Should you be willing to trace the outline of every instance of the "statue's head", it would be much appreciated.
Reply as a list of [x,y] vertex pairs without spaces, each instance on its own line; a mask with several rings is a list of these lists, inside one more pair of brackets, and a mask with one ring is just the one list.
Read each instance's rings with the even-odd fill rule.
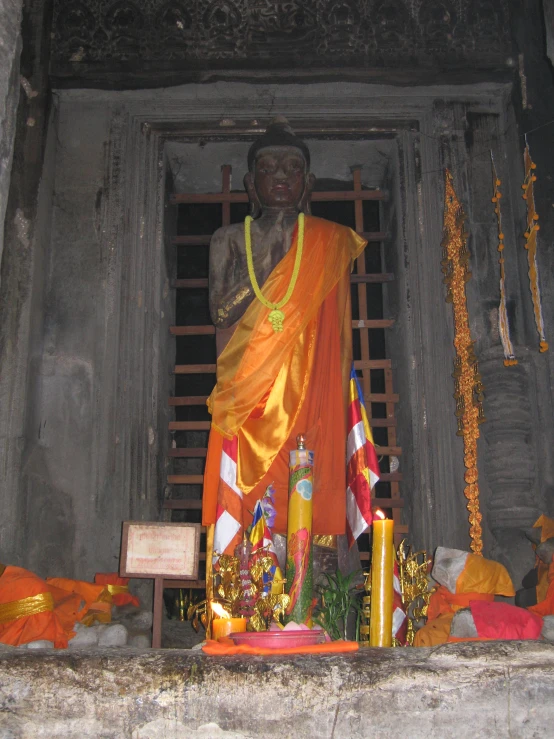
[[294,134],[285,117],[278,116],[270,124],[264,134],[254,141],[248,153],[248,172],[245,178],[245,184],[251,203],[253,214],[257,215],[260,211],[300,211],[309,212],[309,198],[316,178],[309,172],[310,158],[309,149],[303,141]]

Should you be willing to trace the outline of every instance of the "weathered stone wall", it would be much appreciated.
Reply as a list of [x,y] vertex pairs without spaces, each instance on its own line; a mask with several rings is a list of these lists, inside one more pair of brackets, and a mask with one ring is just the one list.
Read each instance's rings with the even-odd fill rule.
[[358,739],[406,736],[412,739],[495,739],[551,737],[554,718],[554,646],[533,642],[501,642],[497,643],[447,645],[433,649],[367,649],[348,656],[260,657],[211,658],[195,653],[173,650],[143,653],[132,650],[60,653],[42,653],[14,650],[0,654],[0,736],[4,739],[103,737],[107,739],[154,739],[177,736],[230,739],[279,738]]
[[[104,101],[101,105],[82,103],[75,107],[62,101],[51,124],[58,144],[55,163],[49,260],[44,282],[42,350],[32,371],[26,441],[20,487],[26,510],[25,528],[27,541],[25,564],[40,573],[92,578],[96,570],[117,570],[122,520],[158,518],[163,481],[156,468],[168,435],[159,433],[158,408],[166,409],[171,356],[160,357],[156,337],[165,334],[172,311],[164,262],[159,257],[161,232],[146,228],[144,220],[133,221],[130,209],[148,209],[156,221],[160,192],[158,180],[163,174],[155,151],[143,166],[155,168],[144,177],[152,184],[147,193],[127,171],[125,146],[120,135],[128,123],[125,114]],[[150,245],[147,258],[142,246],[147,239]],[[159,305],[165,300],[165,322]]]
[[21,50],[21,39],[20,30],[22,6],[22,0],[0,0],[0,264],[2,257],[4,238],[4,220],[8,197],[15,131],[16,114],[19,96],[19,58]]
[[[7,562],[22,562],[26,551],[27,502],[19,490],[25,461],[25,426],[33,400],[29,382],[33,367],[42,351],[43,319],[43,295],[50,237],[53,178],[56,149],[55,125],[50,126],[47,138],[49,95],[48,70],[49,40],[49,0],[26,0],[23,9],[24,46],[21,55],[21,94],[19,98],[9,193],[2,233],[4,244],[1,263],[0,320],[0,466],[2,472],[2,489],[11,493],[3,495],[0,522],[0,557]],[[19,61],[19,47],[14,61]]]

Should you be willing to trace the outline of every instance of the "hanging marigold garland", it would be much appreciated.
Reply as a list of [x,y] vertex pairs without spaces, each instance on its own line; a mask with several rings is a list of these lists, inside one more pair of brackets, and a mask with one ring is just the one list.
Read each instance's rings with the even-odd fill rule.
[[477,458],[477,440],[479,436],[479,424],[485,420],[482,407],[483,389],[470,331],[465,285],[469,281],[471,274],[468,268],[469,260],[469,252],[467,248],[467,234],[464,227],[465,215],[455,192],[451,173],[446,169],[445,178],[445,197],[442,270],[445,276],[444,282],[448,287],[446,301],[452,303],[454,316],[454,344],[456,351],[453,376],[455,385],[456,415],[458,423],[458,435],[463,437],[464,443],[465,485],[464,492],[468,502],[471,548],[478,555],[482,555],[482,516],[479,509],[479,496]]
[[509,323],[507,311],[506,298],[504,257],[503,253],[504,249],[504,235],[502,227],[501,209],[500,202],[502,195],[500,190],[501,182],[497,175],[493,154],[491,149],[491,158],[493,185],[493,195],[492,199],[497,220],[498,232],[498,245],[500,272],[500,292],[499,315],[499,330],[505,358],[504,365],[509,366],[517,365],[517,360],[514,353],[513,345],[511,340]]
[[522,187],[524,191],[523,198],[527,204],[527,228],[524,235],[526,240],[525,247],[528,253],[529,275],[531,292],[534,310],[535,321],[540,340],[539,349],[541,353],[546,352],[549,348],[545,338],[539,283],[538,268],[536,256],[538,232],[540,227],[537,222],[539,217],[535,209],[534,194],[534,184],[537,178],[535,173],[536,165],[532,160],[527,143],[524,154],[525,178]]

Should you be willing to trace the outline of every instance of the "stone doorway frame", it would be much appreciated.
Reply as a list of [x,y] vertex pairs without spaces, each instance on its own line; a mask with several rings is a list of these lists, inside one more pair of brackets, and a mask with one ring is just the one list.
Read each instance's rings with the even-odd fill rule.
[[[398,209],[390,225],[396,247],[397,305],[398,330],[394,342],[396,389],[405,400],[398,424],[411,430],[411,439],[398,439],[404,450],[403,468],[406,509],[413,543],[429,548],[447,540],[450,546],[469,547],[463,485],[463,454],[461,441],[456,435],[450,366],[454,358],[452,316],[444,300],[440,262],[441,257],[443,168],[455,162],[455,171],[463,183],[467,156],[459,122],[468,110],[498,116],[506,113],[508,84],[406,90],[334,83],[308,86],[275,86],[254,96],[255,85],[240,85],[222,101],[209,94],[195,97],[190,87],[173,89],[171,101],[166,94],[157,104],[143,93],[126,93],[126,101],[113,107],[110,137],[106,246],[114,267],[110,271],[113,283],[108,290],[114,301],[110,344],[118,354],[118,373],[112,379],[117,408],[108,408],[112,398],[104,398],[98,411],[114,419],[130,419],[128,424],[119,423],[120,432],[116,488],[129,498],[129,514],[154,515],[160,504],[164,488],[168,409],[164,407],[171,376],[168,328],[174,317],[163,235],[165,197],[164,142],[185,137],[250,137],[260,129],[249,122],[256,120],[264,126],[276,111],[285,114],[301,132],[305,125],[329,136],[344,131],[393,136],[396,142],[396,176],[389,184]],[[316,87],[325,88],[325,94],[316,96]]]

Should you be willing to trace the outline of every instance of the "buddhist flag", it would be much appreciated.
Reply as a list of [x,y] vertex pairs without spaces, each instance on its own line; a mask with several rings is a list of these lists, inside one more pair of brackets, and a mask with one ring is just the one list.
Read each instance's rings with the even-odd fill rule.
[[371,499],[371,490],[379,479],[379,467],[371,430],[363,402],[363,395],[353,366],[350,377],[347,438],[347,483],[346,498],[347,536],[350,547],[372,522]]
[[[268,525],[268,520],[271,520],[271,510],[274,513],[273,501],[274,493],[273,487],[270,485],[261,500],[257,501],[254,510],[252,527],[250,533],[250,541],[252,545],[251,555],[252,561],[256,561],[256,554],[269,557],[274,561],[269,572],[263,574],[263,593],[267,595],[272,589],[273,579],[282,580],[282,575],[278,563],[277,555],[274,546],[272,533]],[[282,592],[282,586],[273,592]]]
[[267,513],[268,509],[274,511],[273,501],[274,493],[273,487],[269,486],[261,500],[256,502],[253,515],[253,520],[249,538],[252,545],[252,555],[258,551],[262,550],[274,559],[277,565],[277,557],[273,542],[273,538],[272,533],[269,527],[269,521]]
[[392,630],[392,636],[398,640],[402,646],[406,644],[407,626],[407,615],[403,604],[402,593],[400,583],[398,563],[395,558],[393,573],[393,607]]
[[236,546],[240,543],[242,528],[242,499],[243,495],[237,484],[237,474],[238,440],[236,436],[231,439],[223,439],[220,467],[220,474],[213,548],[214,555],[213,560],[215,564],[220,554],[233,554]]

